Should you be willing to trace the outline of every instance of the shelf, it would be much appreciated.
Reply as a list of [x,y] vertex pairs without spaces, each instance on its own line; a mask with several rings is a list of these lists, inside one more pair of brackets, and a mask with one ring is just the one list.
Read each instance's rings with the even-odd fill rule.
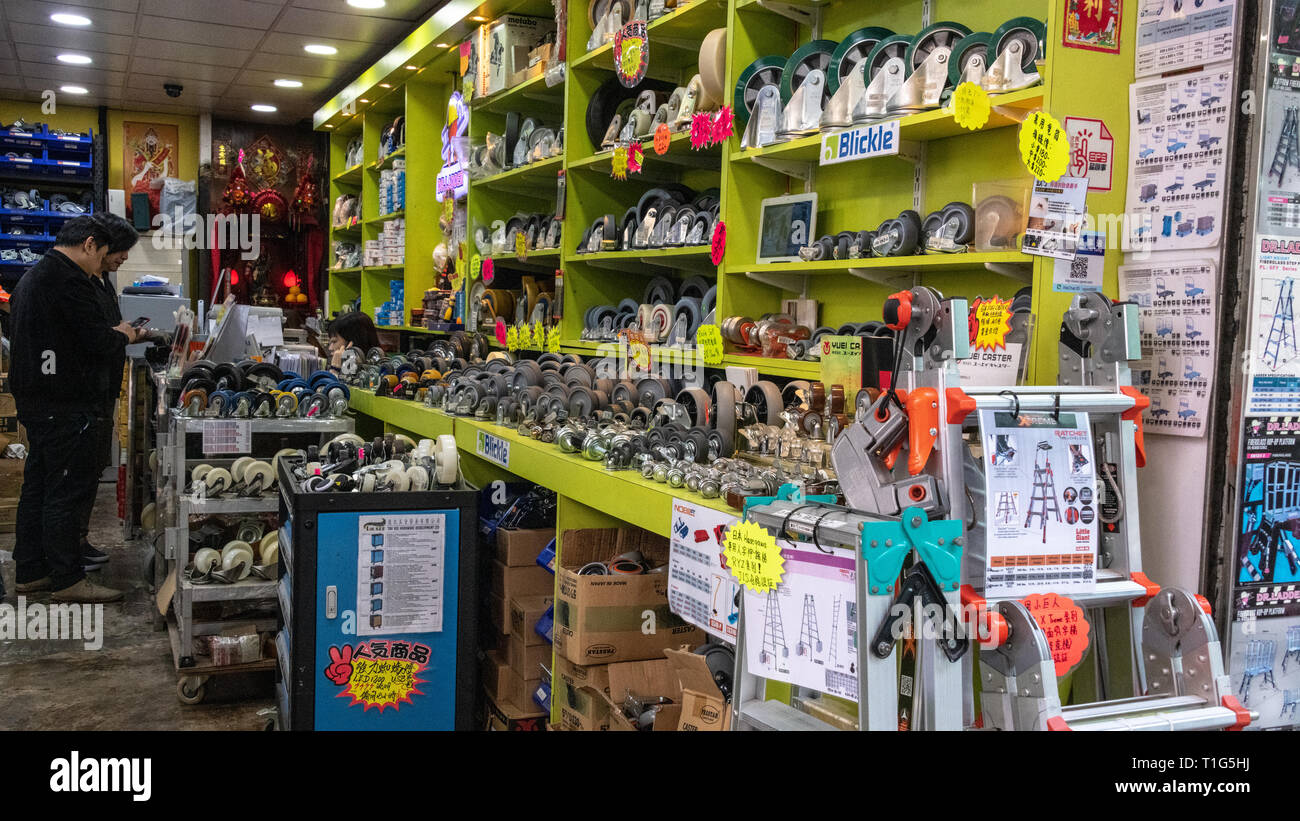
[[351,392],[350,405],[356,412],[382,420],[393,425],[421,436],[432,438],[453,433],[454,418],[418,402],[384,397],[377,397],[372,393],[355,387]]
[[506,113],[527,108],[535,108],[537,102],[548,102],[557,103],[563,100],[564,88],[563,81],[553,87],[547,87],[545,73],[518,85],[485,97],[476,98],[470,102],[470,110],[497,113]]
[[380,171],[389,168],[394,160],[405,158],[406,147],[402,146],[383,158],[369,165],[368,169],[372,171]]
[[847,274],[891,287],[902,281],[927,272],[943,272],[979,268],[1008,277],[1028,280],[1036,257],[1016,251],[926,255],[809,262],[750,264],[727,263],[724,267],[726,274],[744,276],[755,281],[789,290],[801,291],[803,277]]
[[217,582],[210,584],[196,584],[184,578],[180,579],[181,584],[190,594],[191,599],[195,602],[212,601],[239,601],[277,599],[278,581],[268,581],[251,576],[231,584]]
[[365,225],[376,225],[391,220],[405,217],[405,209],[401,209],[393,212],[365,220]]
[[498,254],[487,257],[493,260],[494,266],[503,266],[528,269],[538,271],[548,271],[552,272],[560,266],[561,249],[543,249],[528,252],[527,259],[521,260],[512,254]]
[[618,270],[627,270],[626,263],[635,263],[675,270],[710,271],[717,270],[711,260],[711,252],[709,246],[688,246],[688,247],[576,254],[569,256],[567,260]]
[[768,358],[757,355],[737,353],[724,354],[722,367],[732,366],[757,368],[761,375],[780,376],[820,381],[821,375],[820,361],[801,361],[779,358]]
[[[644,156],[641,174],[628,174],[628,180],[655,179],[655,173],[665,165],[672,166],[673,171],[691,168],[711,168],[720,171],[722,144],[716,144],[697,151],[691,148],[689,130],[673,135],[668,152],[662,155],[655,154],[653,147],[653,138],[643,142]],[[600,173],[607,176],[612,174],[612,161],[613,151],[610,150],[569,162],[569,170],[583,170]]]
[[352,267],[350,268],[346,268],[330,269],[329,273],[336,275],[353,275],[360,274],[364,268],[358,267]]
[[555,192],[557,172],[562,168],[564,159],[562,155],[515,168],[487,177],[470,181],[470,189],[479,188],[503,187],[514,190],[522,185],[527,187],[548,189]]
[[363,266],[361,270],[365,273],[370,274],[379,274],[397,272],[404,270],[404,264],[400,265]]
[[[736,151],[731,158],[733,162],[747,161],[765,165],[790,163],[796,166],[788,169],[783,167],[775,168],[793,176],[806,177],[808,168],[798,168],[800,164],[810,167],[818,162],[824,139],[828,135],[842,133],[835,131],[816,134],[773,145]],[[950,112],[938,109],[904,117],[900,121],[900,137],[903,142],[925,142],[943,139],[973,132],[956,124]],[[1042,107],[1045,90],[1041,85],[1032,88],[991,97],[992,113],[983,131],[1019,125],[1021,119],[1030,112]],[[904,155],[884,155],[900,158]]]
[[350,225],[342,226],[344,225],[334,226],[330,229],[332,233],[359,233],[361,229],[361,223],[358,222]]
[[[684,68],[697,66],[700,44],[711,29],[726,26],[726,3],[719,0],[693,0],[688,4],[647,24],[647,33],[651,46],[648,75],[654,77],[673,75]],[[608,43],[579,57],[569,59],[570,69],[596,69],[614,72],[612,43]]]
[[273,512],[279,508],[276,494],[266,494],[258,497],[246,498],[218,498],[201,501],[194,501],[187,495],[180,498],[180,511],[182,515],[204,515]]
[[358,164],[336,175],[332,179],[333,182],[341,184],[360,185],[362,178],[362,165]]

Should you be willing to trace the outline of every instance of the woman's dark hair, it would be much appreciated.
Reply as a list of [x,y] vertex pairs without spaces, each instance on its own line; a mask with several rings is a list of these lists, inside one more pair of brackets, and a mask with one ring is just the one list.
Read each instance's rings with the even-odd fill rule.
[[111,213],[100,213],[93,217],[102,223],[110,233],[109,253],[117,253],[128,251],[138,243],[139,235],[135,228],[127,221],[121,217]]
[[364,351],[380,345],[377,331],[369,315],[360,311],[350,311],[342,314],[329,325],[328,330],[329,334],[338,336],[346,342]]
[[73,218],[65,222],[59,231],[55,239],[55,247],[75,247],[83,245],[87,238],[93,238],[97,247],[110,246],[114,238],[113,233],[109,226],[96,216],[82,215]]

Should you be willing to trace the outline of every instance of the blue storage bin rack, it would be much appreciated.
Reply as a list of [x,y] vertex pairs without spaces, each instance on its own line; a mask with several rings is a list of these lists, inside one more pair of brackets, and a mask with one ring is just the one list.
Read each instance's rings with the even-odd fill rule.
[[[86,134],[66,135],[55,135],[44,125],[29,134],[12,134],[6,129],[0,129],[0,174],[13,177],[90,179],[93,174],[93,131]],[[19,154],[17,158],[7,157],[11,153]],[[20,156],[24,154],[31,154],[30,158]]]

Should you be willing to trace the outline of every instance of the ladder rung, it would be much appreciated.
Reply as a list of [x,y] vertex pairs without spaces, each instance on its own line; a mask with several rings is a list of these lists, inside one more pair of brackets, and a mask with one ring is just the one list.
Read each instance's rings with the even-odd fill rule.
[[1072,731],[1197,731],[1220,730],[1236,726],[1239,719],[1235,712],[1225,707],[1202,706],[1197,708],[1162,711],[1136,716],[1074,722],[1067,719],[1067,724]]
[[1181,709],[1207,706],[1205,700],[1195,696],[1143,696],[1109,701],[1066,706],[1062,708],[1062,715],[1068,721],[1081,721],[1147,713],[1157,710]]
[[[1129,579],[1109,581],[1098,581],[1094,593],[1081,593],[1077,592],[1064,594],[1082,608],[1087,609],[1131,602],[1146,595],[1147,589]],[[991,605],[999,601],[1010,600],[1019,600],[1021,596],[988,597],[987,601]]]

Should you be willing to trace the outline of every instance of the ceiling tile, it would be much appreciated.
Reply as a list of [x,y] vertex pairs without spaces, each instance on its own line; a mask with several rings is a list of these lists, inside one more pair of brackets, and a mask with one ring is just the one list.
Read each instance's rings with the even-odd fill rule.
[[275,26],[274,31],[308,36],[363,41],[371,43],[384,43],[398,40],[413,27],[404,20],[388,20],[380,18],[296,8],[286,10]]
[[227,65],[189,63],[176,60],[165,60],[142,56],[137,56],[133,62],[133,67],[137,70],[156,76],[165,77],[179,81],[192,80],[201,80],[219,83],[227,83],[233,80],[238,72],[238,68]]
[[141,21],[141,32],[143,36],[172,41],[178,43],[201,44],[219,43],[233,47],[251,49],[257,46],[264,33],[261,29],[242,28],[235,24],[221,24],[192,21],[153,16],[142,16]]
[[220,24],[224,23],[266,30],[271,26],[282,8],[281,3],[252,2],[248,0],[221,0],[217,3],[210,0],[142,0],[139,7],[142,13],[172,18]]
[[[14,45],[18,58],[27,63],[49,63],[51,69],[76,71],[81,76],[99,71],[127,71],[129,57],[119,54],[89,53],[94,63],[88,66],[73,66],[57,62],[57,55],[66,51],[66,48],[56,48],[48,46],[21,43]],[[40,77],[45,68],[33,70],[24,66],[24,74],[30,73]]]
[[406,20],[413,23],[422,22],[432,11],[445,5],[448,0],[388,0],[383,8],[375,9],[353,9],[339,0],[292,0],[291,6],[297,9],[308,9],[337,12],[341,7],[352,15]]
[[321,77],[310,75],[302,75],[284,71],[264,71],[252,69],[245,69],[236,76],[236,82],[242,85],[252,87],[262,86],[275,88],[274,83],[276,79],[292,79],[303,83],[303,87],[296,89],[298,93],[309,95],[327,91],[338,81],[332,77]]
[[364,69],[359,62],[329,60],[307,55],[298,57],[264,52],[254,52],[245,67],[270,72],[280,72],[288,76],[300,78],[311,76],[328,78],[339,83],[349,81],[361,73]]
[[[308,57],[321,62],[347,62],[361,59],[373,46],[369,43],[310,35],[292,34],[274,31],[269,33],[263,42],[261,50],[268,53]],[[321,56],[308,54],[303,49],[306,44],[319,44],[333,46],[339,51],[334,56]]]
[[[98,9],[129,13],[134,13],[138,10],[139,0],[60,0],[61,5],[90,9]],[[8,2],[4,4],[7,11]]]
[[137,59],[142,61],[140,68],[144,68],[145,62],[160,58],[195,63],[232,66],[237,67],[243,64],[249,53],[247,50],[189,43],[178,43],[170,41],[140,38],[136,40],[134,54]]
[[15,23],[10,25],[12,41],[18,44],[35,44],[56,47],[63,51],[82,51],[129,55],[131,49],[132,37],[64,27]]
[[[197,95],[220,96],[228,86],[228,82],[216,82],[193,79],[180,79],[168,76],[161,76],[142,74],[133,71],[127,76],[126,88],[130,90],[154,91],[163,89],[164,84],[171,83],[183,85],[182,98]],[[145,64],[147,68],[152,68],[150,64]]]
[[[36,0],[4,0],[3,7],[4,16],[12,23],[26,23],[44,25],[51,25],[50,14],[70,10],[66,3],[49,3]],[[89,9],[82,12],[92,20],[91,30],[102,33],[124,35],[134,35],[135,15],[132,13],[99,9]],[[62,26],[59,30],[68,31],[72,30]]]

